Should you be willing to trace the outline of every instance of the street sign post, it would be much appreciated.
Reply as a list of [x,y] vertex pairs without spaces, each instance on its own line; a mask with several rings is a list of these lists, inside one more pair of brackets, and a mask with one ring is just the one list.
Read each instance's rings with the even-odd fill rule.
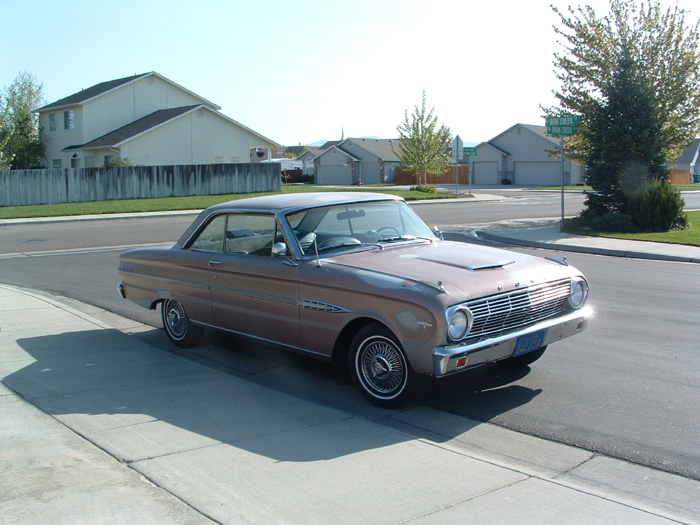
[[564,171],[565,167],[564,150],[564,136],[572,136],[576,134],[579,118],[578,116],[561,116],[559,117],[550,117],[546,119],[547,134],[561,137],[560,138],[561,166],[561,217],[560,230],[564,229],[565,206],[564,189]]
[[[475,147],[463,147],[463,156],[467,157],[470,156],[476,156],[477,154],[477,148]],[[469,177],[469,194],[472,195],[472,175],[471,170],[470,168]]]

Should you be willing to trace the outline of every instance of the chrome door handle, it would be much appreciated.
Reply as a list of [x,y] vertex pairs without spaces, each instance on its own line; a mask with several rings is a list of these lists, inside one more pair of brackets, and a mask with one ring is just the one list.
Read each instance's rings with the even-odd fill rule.
[[223,262],[222,261],[210,260],[208,264],[210,267],[217,266],[223,264]]

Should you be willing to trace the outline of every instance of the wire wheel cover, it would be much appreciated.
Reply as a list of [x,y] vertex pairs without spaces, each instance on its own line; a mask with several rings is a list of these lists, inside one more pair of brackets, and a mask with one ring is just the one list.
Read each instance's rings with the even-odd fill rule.
[[382,395],[390,395],[399,392],[405,384],[406,378],[406,363],[400,351],[391,341],[383,338],[373,338],[363,344],[358,355],[357,364],[362,382],[375,392]]
[[187,328],[187,320],[184,308],[178,301],[169,301],[167,305],[167,313],[165,317],[166,325],[167,329],[173,337],[178,339],[183,337],[185,335]]

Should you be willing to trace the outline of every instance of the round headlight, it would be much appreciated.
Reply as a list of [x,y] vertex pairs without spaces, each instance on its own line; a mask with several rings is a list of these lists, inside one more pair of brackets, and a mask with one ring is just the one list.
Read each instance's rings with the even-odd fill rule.
[[580,308],[584,303],[587,297],[588,290],[588,286],[587,282],[583,279],[574,279],[571,284],[571,289],[569,299],[568,301],[570,306],[575,309]]
[[470,316],[468,312],[459,308],[451,316],[448,327],[448,336],[453,341],[457,341],[463,338],[467,333],[470,328],[471,321],[470,320]]

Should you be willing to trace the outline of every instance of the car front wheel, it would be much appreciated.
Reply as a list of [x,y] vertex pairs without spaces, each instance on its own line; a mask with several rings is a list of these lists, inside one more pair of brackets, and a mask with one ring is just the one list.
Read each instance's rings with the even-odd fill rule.
[[348,357],[349,368],[354,382],[364,397],[374,404],[384,408],[394,408],[404,406],[416,399],[418,378],[412,370],[403,350],[391,332],[382,326],[377,324],[364,326],[354,337]]
[[167,335],[171,342],[177,346],[185,348],[194,346],[201,340],[204,331],[203,328],[196,326],[191,322],[183,306],[179,301],[173,300],[167,300],[161,303],[161,312],[163,324]]

